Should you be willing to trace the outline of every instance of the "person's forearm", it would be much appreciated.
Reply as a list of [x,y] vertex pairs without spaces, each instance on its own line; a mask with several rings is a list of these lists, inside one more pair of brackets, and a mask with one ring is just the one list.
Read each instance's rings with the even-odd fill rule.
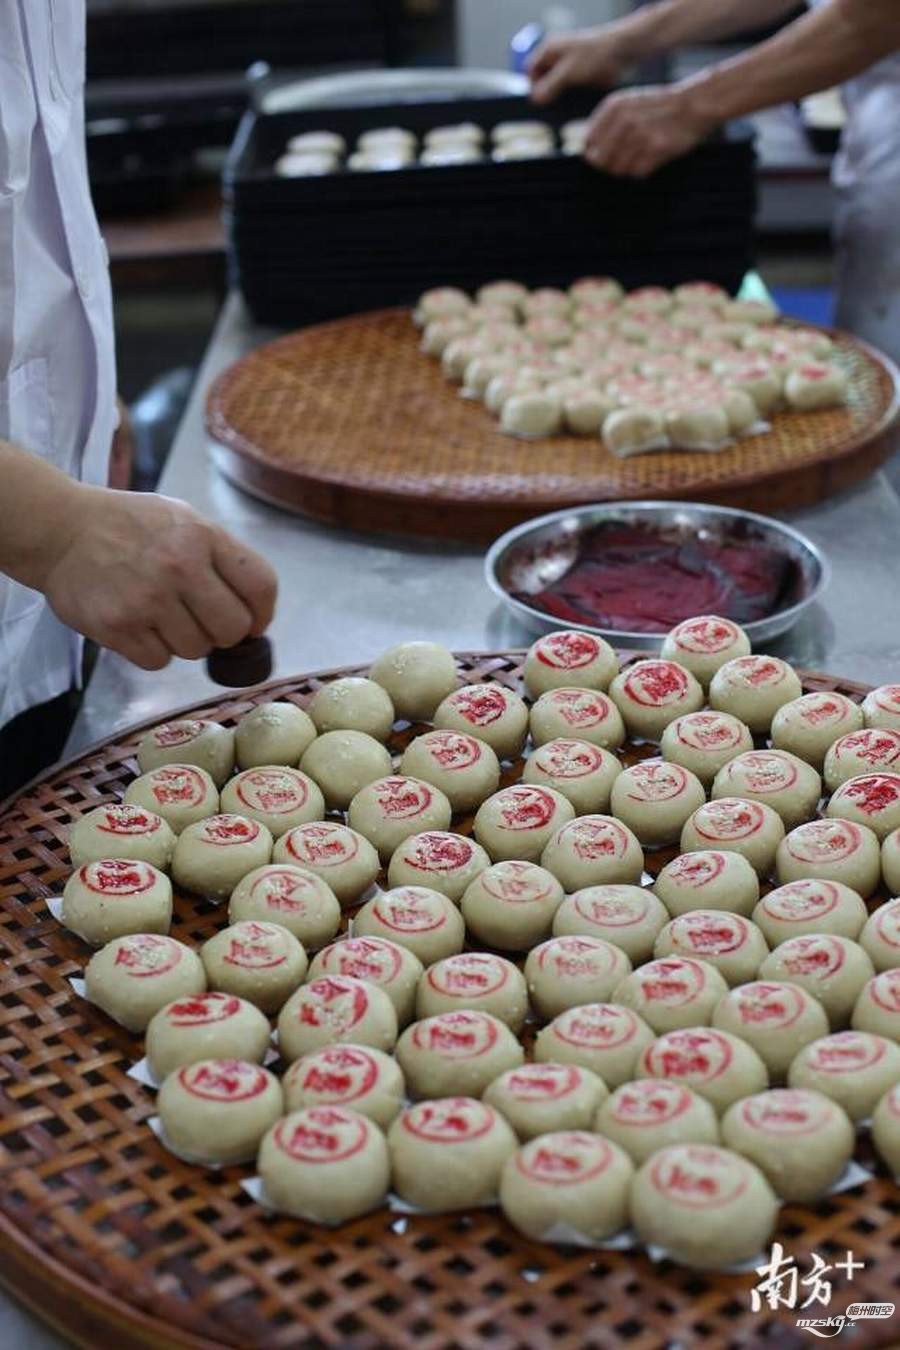
[[658,0],[658,2],[641,8],[615,24],[621,38],[623,55],[630,64],[666,54],[684,45],[721,40],[751,28],[761,27],[776,21],[796,8],[796,0]]
[[744,54],[699,73],[678,85],[699,115],[717,123],[800,98],[850,79],[900,47],[900,6],[896,0],[831,0],[831,3],[800,18],[772,38]]
[[40,589],[60,550],[71,535],[74,500],[81,489],[80,485],[40,458],[0,438],[0,571],[27,586]]

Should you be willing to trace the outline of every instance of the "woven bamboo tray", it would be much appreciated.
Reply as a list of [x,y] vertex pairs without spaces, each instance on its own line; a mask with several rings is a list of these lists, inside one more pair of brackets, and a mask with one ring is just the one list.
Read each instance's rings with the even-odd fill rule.
[[565,436],[529,441],[508,437],[480,403],[463,399],[443,375],[439,362],[423,355],[408,310],[383,310],[307,328],[261,347],[226,370],[211,386],[206,410],[214,460],[224,474],[251,494],[328,524],[360,530],[485,542],[535,514],[593,501],[671,498],[708,501],[755,510],[790,509],[818,501],[872,473],[895,447],[900,376],[888,359],[846,334],[834,332],[836,356],[851,377],[849,406],[813,414],[776,414],[770,432],[744,440],[720,453],[661,452],[618,460],[597,441]]
[[[48,915],[43,898],[59,891],[68,874],[66,835],[71,820],[105,800],[118,799],[134,772],[138,727],[39,778],[0,818],[0,1278],[40,1315],[88,1350],[131,1350],[135,1347],[256,1350],[375,1350],[416,1345],[424,1350],[582,1350],[588,1346],[657,1350],[663,1346],[730,1348],[809,1346],[793,1312],[750,1312],[751,1275],[701,1275],[633,1253],[556,1248],[520,1238],[495,1211],[402,1219],[383,1210],[333,1231],[264,1214],[238,1186],[246,1167],[212,1172],[182,1163],[164,1150],[144,1122],[154,1113],[154,1097],[125,1071],[142,1053],[140,1042],[72,992],[67,979],[83,969],[88,949]],[[850,1249],[867,1265],[849,1286],[838,1277],[830,1314],[854,1300],[895,1298],[900,1279],[900,1193],[881,1169],[876,1179],[811,1208],[783,1208],[777,1235],[805,1271],[813,1248],[831,1262]],[[196,711],[231,724],[257,702],[276,696],[304,704],[317,687],[345,670],[279,681],[238,696],[196,705]],[[461,655],[459,668],[467,680],[493,679],[519,690],[522,653]],[[222,923],[222,912],[197,899],[179,896],[172,933],[187,942],[201,942]],[[896,1344],[890,1322],[858,1324],[855,1347]],[[804,676],[805,689],[837,689],[859,700],[866,690],[818,675]],[[648,865],[655,873],[675,850],[648,854]],[[394,735],[391,749],[400,750],[417,728]],[[653,752],[647,745],[627,749],[628,760]]]

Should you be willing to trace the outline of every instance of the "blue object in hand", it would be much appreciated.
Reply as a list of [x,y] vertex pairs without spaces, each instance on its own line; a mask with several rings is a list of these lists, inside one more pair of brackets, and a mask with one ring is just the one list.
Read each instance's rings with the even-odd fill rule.
[[518,73],[525,73],[530,56],[543,40],[546,34],[543,26],[537,22],[530,22],[518,30],[510,40],[509,49],[509,62],[511,70]]

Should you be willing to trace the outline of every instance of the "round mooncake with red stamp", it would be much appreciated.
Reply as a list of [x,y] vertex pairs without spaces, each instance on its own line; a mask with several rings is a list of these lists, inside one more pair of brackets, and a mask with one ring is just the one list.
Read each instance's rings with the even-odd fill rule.
[[373,1047],[346,1043],[326,1046],[294,1062],[282,1079],[286,1110],[292,1111],[318,1105],[344,1107],[360,1113],[386,1129],[402,1108],[405,1095],[405,1086],[401,1070],[393,1057]]
[[359,1043],[389,1052],[396,1043],[398,1030],[396,1013],[389,997],[380,987],[352,977],[341,975],[324,975],[300,987],[282,1007],[277,1024],[280,1052],[288,1064],[325,1045],[342,1042]]
[[143,1033],[154,1014],[171,1001],[203,992],[207,985],[206,974],[200,957],[190,948],[168,935],[141,933],[113,939],[93,955],[85,969],[85,990],[87,998],[130,1031]]
[[559,1131],[546,1134],[525,1144],[505,1163],[500,1185],[500,1208],[515,1229],[534,1240],[545,1240],[555,1233],[575,1232],[593,1241],[602,1241],[627,1226],[629,1188],[635,1170],[627,1154],[614,1142],[587,1131]]
[[854,1153],[855,1131],[843,1108],[819,1092],[809,1089],[777,1089],[753,1095],[733,1104],[724,1115],[721,1125],[723,1143],[756,1164],[767,1177],[774,1190],[788,1203],[812,1203],[821,1197],[840,1177]]
[[529,695],[536,699],[551,689],[562,687],[575,687],[605,691],[618,671],[618,661],[614,649],[599,636],[575,630],[560,630],[541,637],[529,648],[524,665],[524,684]]
[[649,1158],[636,1175],[632,1187],[630,1205],[631,1221],[643,1242],[660,1248],[683,1265],[705,1269],[722,1269],[760,1256],[768,1245],[778,1217],[778,1200],[761,1170],[733,1151],[711,1145],[679,1144],[663,1148]]
[[187,826],[219,812],[219,792],[208,772],[196,766],[175,763],[162,765],[142,775],[129,784],[124,795],[125,804],[146,808],[162,817],[177,836]]
[[701,1143],[718,1144],[720,1136],[716,1113],[708,1101],[690,1088],[670,1079],[640,1079],[620,1085],[600,1106],[593,1126],[597,1132],[613,1140],[623,1148],[638,1166],[660,1148],[678,1143]]
[[598,1105],[606,1098],[607,1090],[602,1080],[588,1069],[571,1063],[535,1063],[525,1064],[507,1071],[492,1082],[485,1091],[482,1099],[501,1113],[521,1140],[525,1141],[555,1130],[591,1129]]
[[228,1165],[246,1161],[254,1156],[264,1134],[283,1113],[283,1097],[279,1079],[255,1062],[228,1057],[200,1061],[174,1070],[162,1083],[156,1102],[166,1143],[179,1157],[191,1162],[214,1165]]
[[390,1166],[386,1140],[380,1128],[364,1115],[342,1106],[318,1105],[291,1112],[271,1126],[260,1144],[257,1166],[263,1184],[266,1202],[278,1212],[326,1224],[339,1224],[368,1213],[383,1203],[390,1185]]
[[747,1042],[713,1027],[693,1027],[668,1032],[658,1038],[639,1057],[636,1077],[668,1079],[684,1084],[705,1098],[719,1114],[737,1100],[768,1087],[768,1072],[762,1060]]
[[453,1096],[418,1103],[402,1113],[392,1125],[388,1135],[394,1189],[403,1200],[427,1212],[437,1213],[483,1206],[496,1201],[503,1165],[517,1147],[516,1136],[501,1115],[490,1106],[471,1097]]
[[167,877],[148,862],[110,858],[82,865],[67,881],[62,897],[62,923],[90,945],[100,946],[116,937],[137,933],[167,933],[171,924],[172,908],[172,887]]
[[735,987],[717,1003],[712,1015],[712,1025],[745,1041],[757,1052],[765,1064],[773,1080],[783,1080],[795,1056],[806,1044],[828,1033],[828,1018],[822,1005],[805,989],[795,984],[770,980],[757,980]]
[[647,960],[652,954],[654,941],[668,918],[668,912],[651,890],[639,886],[610,884],[583,888],[566,897],[555,914],[553,925],[554,936],[573,939],[577,936],[613,944],[635,963]]
[[179,836],[172,859],[172,876],[176,883],[191,891],[219,900],[227,898],[247,873],[271,862],[273,846],[272,835],[265,825],[238,814],[219,814],[190,825]]
[[723,910],[749,917],[759,897],[759,882],[756,872],[744,856],[732,851],[704,849],[681,854],[663,867],[655,879],[653,889],[672,917],[698,908]]
[[522,1046],[507,1026],[497,1018],[483,1011],[460,1009],[435,1015],[414,1023],[404,1031],[397,1044],[396,1056],[403,1070],[410,1093],[415,1098],[433,1098],[442,1096],[456,1087],[461,1092],[479,1097],[490,1082],[508,1069],[520,1066],[525,1058]]
[[313,980],[325,975],[337,974],[356,978],[378,986],[388,995],[394,1007],[400,1028],[405,1026],[414,1016],[416,991],[424,969],[421,961],[412,951],[396,942],[377,936],[365,936],[357,933],[333,943],[321,950],[311,962],[307,978]]

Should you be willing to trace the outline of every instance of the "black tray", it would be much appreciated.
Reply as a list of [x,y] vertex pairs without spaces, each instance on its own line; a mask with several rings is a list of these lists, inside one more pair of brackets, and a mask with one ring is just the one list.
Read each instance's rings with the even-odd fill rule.
[[[562,284],[583,273],[610,272],[631,286],[653,282],[674,284],[700,275],[734,290],[753,263],[752,226],[755,198],[755,160],[751,128],[738,123],[641,183],[594,172],[578,159],[555,154],[538,160],[429,168],[413,167],[385,173],[341,173],[312,179],[278,178],[272,168],[290,136],[304,130],[331,128],[353,142],[360,132],[374,125],[401,124],[420,134],[440,123],[469,119],[489,128],[500,120],[537,115],[527,100],[510,97],[378,107],[245,115],[227,162],[224,179],[232,274],[258,321],[282,324],[310,323],[352,312],[409,303],[428,286],[452,283],[471,288],[500,275],[511,275],[529,284]],[[539,115],[556,125],[590,111],[598,95],[579,91]]]

